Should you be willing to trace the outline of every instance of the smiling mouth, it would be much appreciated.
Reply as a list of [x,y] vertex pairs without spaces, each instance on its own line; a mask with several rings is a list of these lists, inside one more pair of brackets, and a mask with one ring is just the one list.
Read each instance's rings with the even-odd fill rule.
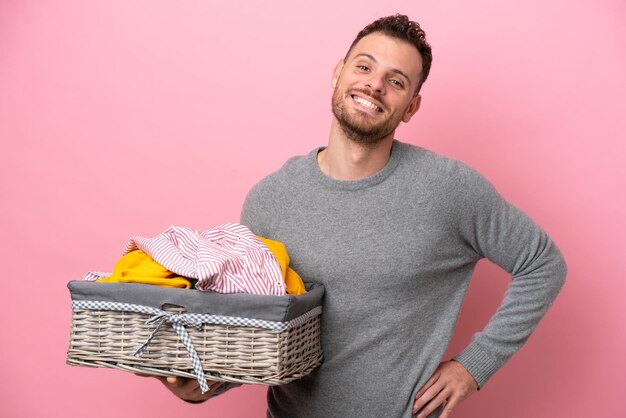
[[351,95],[352,99],[361,105],[365,107],[373,110],[377,112],[383,112],[382,108],[381,108],[375,104],[367,100],[355,95]]

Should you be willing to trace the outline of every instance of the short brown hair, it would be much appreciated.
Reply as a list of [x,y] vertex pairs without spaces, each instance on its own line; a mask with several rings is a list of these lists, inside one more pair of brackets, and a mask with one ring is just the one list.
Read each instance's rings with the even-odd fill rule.
[[412,21],[405,15],[396,14],[391,16],[382,17],[371,23],[361,30],[352,43],[346,55],[346,60],[354,47],[363,37],[375,32],[381,32],[388,36],[396,38],[407,42],[415,46],[422,58],[422,69],[418,83],[414,95],[418,94],[422,85],[426,80],[429,74],[432,61],[432,52],[431,47],[426,40],[426,35],[417,22]]

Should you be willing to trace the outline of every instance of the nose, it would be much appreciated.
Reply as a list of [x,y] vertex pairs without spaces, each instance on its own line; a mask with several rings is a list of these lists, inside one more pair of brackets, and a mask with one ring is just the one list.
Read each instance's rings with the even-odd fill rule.
[[384,78],[382,75],[380,75],[372,73],[369,78],[366,82],[366,85],[372,89],[375,92],[380,94],[384,92],[385,85]]

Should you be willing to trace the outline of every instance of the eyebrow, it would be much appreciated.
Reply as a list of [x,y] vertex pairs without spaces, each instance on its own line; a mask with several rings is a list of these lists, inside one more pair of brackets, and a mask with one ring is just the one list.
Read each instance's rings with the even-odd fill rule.
[[[409,83],[410,84],[411,83],[411,79],[402,71],[400,69],[392,68],[391,71],[404,77]],[[377,63],[377,60],[371,54],[365,53],[360,53],[355,56],[355,59],[362,56],[368,58],[372,61],[376,63]]]

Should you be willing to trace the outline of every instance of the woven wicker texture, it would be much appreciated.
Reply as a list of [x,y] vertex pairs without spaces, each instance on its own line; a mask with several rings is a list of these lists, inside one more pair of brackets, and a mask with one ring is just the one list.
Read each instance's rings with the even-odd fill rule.
[[[301,325],[285,331],[276,331],[253,327],[212,324],[204,324],[199,328],[187,327],[187,331],[196,350],[208,379],[229,382],[274,385],[284,384],[307,375],[322,362],[322,352],[320,342],[320,316],[314,316]],[[68,351],[67,364],[76,366],[103,367],[159,376],[174,376],[195,378],[192,364],[187,351],[171,325],[163,323],[141,357],[134,356],[135,351],[146,341],[157,325],[146,325],[150,315],[135,312],[73,309],[70,344]],[[177,307],[166,307],[167,312],[183,312]]]

